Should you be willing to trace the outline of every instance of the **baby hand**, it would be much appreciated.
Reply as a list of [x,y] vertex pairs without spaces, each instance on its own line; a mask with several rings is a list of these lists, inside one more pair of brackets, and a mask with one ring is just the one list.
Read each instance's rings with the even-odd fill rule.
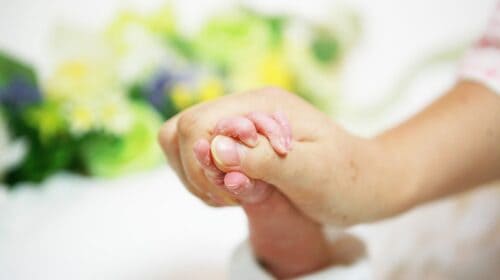
[[[213,131],[215,137],[210,145],[206,139],[201,139],[196,142],[194,149],[196,157],[206,176],[214,185],[222,187],[236,199],[243,203],[256,203],[261,202],[267,198],[273,190],[271,186],[265,182],[260,180],[253,180],[240,171],[238,165],[238,155],[233,147],[234,141],[228,137],[231,137],[252,147],[257,145],[259,138],[259,133],[267,139],[277,154],[285,157],[291,148],[292,134],[290,125],[285,115],[279,112],[268,114],[255,112],[249,114],[245,117],[230,117],[219,120]],[[230,166],[233,161],[235,166]]]
[[[238,170],[238,156],[233,148],[234,139],[244,142],[250,146],[256,146],[259,141],[268,141],[278,155],[285,156],[290,151],[292,139],[291,129],[287,119],[283,114],[279,113],[268,114],[255,112],[248,114],[244,117],[231,117],[220,120],[215,127],[214,132],[215,136],[210,145],[206,139],[200,139],[195,146],[196,157],[205,174],[213,184],[223,188],[242,204],[248,220],[250,232],[250,241],[254,255],[265,268],[278,279],[294,277],[316,271],[334,264],[337,249],[329,244],[325,237],[321,226],[303,214],[281,193],[264,181],[251,179]],[[259,139],[259,133],[268,139]],[[234,160],[235,166],[226,166]],[[219,169],[230,171],[225,174]]]

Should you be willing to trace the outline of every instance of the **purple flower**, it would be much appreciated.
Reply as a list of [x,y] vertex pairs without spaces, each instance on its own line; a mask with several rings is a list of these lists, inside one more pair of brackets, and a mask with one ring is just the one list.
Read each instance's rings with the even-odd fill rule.
[[164,69],[159,69],[156,73],[143,87],[142,93],[145,99],[157,110],[161,112],[165,113],[166,107],[170,100],[169,94],[171,90],[175,85],[179,83],[194,84],[196,80],[196,76],[195,71],[175,71]]
[[151,103],[153,107],[160,111],[164,108],[167,97],[166,93],[173,85],[175,81],[174,75],[170,72],[165,70],[161,70],[155,74],[149,82],[145,85],[143,93],[148,101]]
[[39,103],[42,99],[41,93],[35,84],[29,82],[24,79],[19,77],[15,77],[3,87],[0,87],[0,103],[4,105],[8,108],[16,110],[22,109],[27,106]]

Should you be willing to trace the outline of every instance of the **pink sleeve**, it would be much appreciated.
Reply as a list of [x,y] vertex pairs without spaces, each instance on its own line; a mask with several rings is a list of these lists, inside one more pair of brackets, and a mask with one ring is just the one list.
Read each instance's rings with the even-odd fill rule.
[[490,20],[485,33],[475,45],[466,53],[459,70],[459,77],[463,79],[476,81],[481,83],[497,93],[500,94],[500,1],[496,6],[492,17]]

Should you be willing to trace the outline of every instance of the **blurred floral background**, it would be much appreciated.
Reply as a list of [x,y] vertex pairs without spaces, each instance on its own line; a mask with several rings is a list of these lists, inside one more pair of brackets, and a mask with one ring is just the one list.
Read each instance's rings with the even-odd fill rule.
[[41,78],[28,61],[24,61],[6,52],[0,53],[0,96],[2,153],[7,153],[0,161],[0,178],[11,187],[23,181],[40,182],[57,171],[67,170],[89,176],[108,177],[149,169],[159,164],[162,156],[156,143],[156,134],[162,122],[190,106],[228,94],[266,86],[278,86],[300,95],[325,112],[334,115],[339,93],[340,74],[345,56],[354,45],[361,31],[360,21],[356,13],[347,9],[331,11],[339,16],[328,22],[295,17],[282,13],[263,13],[241,5],[213,14],[193,30],[184,32],[178,25],[179,20],[171,4],[165,3],[152,11],[140,12],[129,9],[119,10],[103,30],[93,33],[77,27],[65,26],[54,31],[52,46],[58,54],[53,59],[51,68],[47,77]]
[[[227,279],[227,266],[235,247],[247,237],[246,221],[238,208],[210,209],[187,192],[163,158],[156,141],[157,130],[163,121],[194,104],[257,87],[275,85],[300,95],[352,132],[364,136],[372,136],[404,120],[444,93],[455,82],[455,69],[461,53],[482,31],[497,0],[378,0],[312,0],[306,1],[266,0],[102,0],[0,0],[0,279]],[[495,248],[479,251],[470,248],[482,240],[477,234],[492,225],[490,218],[499,213],[498,194],[486,188],[471,196],[437,202],[391,220],[350,229],[364,240],[379,279],[403,279],[404,272],[416,279],[477,279],[484,265],[495,264]],[[462,257],[460,265],[455,264],[456,257]],[[479,270],[468,275],[471,266]]]

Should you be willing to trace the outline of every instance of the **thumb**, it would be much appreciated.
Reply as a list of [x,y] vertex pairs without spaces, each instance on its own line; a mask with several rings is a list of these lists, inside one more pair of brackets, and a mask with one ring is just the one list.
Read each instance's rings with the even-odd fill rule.
[[285,183],[288,175],[296,169],[287,158],[287,156],[278,156],[266,138],[261,135],[256,147],[250,148],[229,137],[218,135],[211,141],[211,151],[214,162],[219,169],[225,172],[239,171],[251,178],[265,181],[274,185],[279,185]]

